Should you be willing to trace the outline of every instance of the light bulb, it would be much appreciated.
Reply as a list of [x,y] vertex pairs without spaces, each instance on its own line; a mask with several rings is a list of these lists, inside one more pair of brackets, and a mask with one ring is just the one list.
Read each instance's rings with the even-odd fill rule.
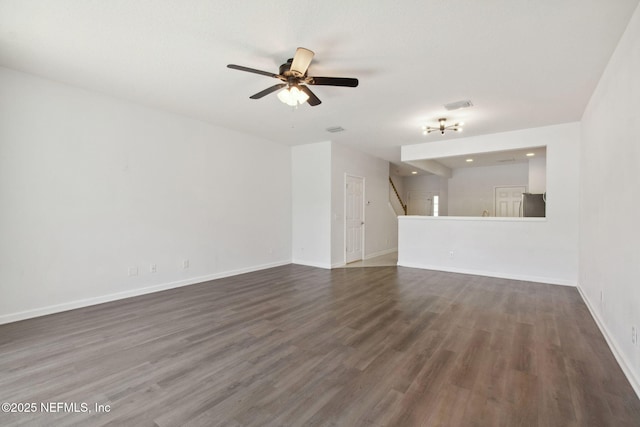
[[286,104],[290,104],[291,95],[289,90],[290,89],[286,88],[284,89],[278,93],[278,99],[282,102]]
[[295,89],[295,98],[299,104],[301,104],[305,102],[309,99],[309,97],[305,92],[300,90],[296,87],[292,88]]
[[289,88],[284,89],[278,93],[278,97],[280,101],[294,107],[307,101],[309,97],[306,93],[301,91],[298,87],[294,86]]

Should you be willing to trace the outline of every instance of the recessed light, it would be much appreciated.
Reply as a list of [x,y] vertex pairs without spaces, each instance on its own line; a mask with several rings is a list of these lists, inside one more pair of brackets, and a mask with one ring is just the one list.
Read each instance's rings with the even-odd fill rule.
[[415,174],[419,173],[416,171],[412,171],[411,173],[415,175]]
[[467,161],[465,162],[471,162],[475,161],[471,158],[469,158],[465,160]]
[[527,157],[531,157],[535,156],[535,153],[527,153],[526,155]]

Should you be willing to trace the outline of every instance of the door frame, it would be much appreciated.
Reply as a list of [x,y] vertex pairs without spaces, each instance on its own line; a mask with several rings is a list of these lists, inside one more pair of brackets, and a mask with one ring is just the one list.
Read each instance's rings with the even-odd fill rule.
[[[362,180],[362,236],[361,246],[362,248],[362,256],[361,260],[365,260],[365,240],[366,220],[365,222],[366,213],[365,209],[366,205],[366,179],[365,177],[344,172],[343,189],[343,262],[345,266],[347,263],[347,177],[350,177]],[[352,262],[358,262],[357,261],[350,261]]]
[[526,193],[528,190],[528,185],[524,184],[519,184],[521,185],[498,185],[493,187],[493,216],[496,217],[497,215],[497,208],[496,204],[497,200],[497,189],[500,188],[509,188],[524,187]]

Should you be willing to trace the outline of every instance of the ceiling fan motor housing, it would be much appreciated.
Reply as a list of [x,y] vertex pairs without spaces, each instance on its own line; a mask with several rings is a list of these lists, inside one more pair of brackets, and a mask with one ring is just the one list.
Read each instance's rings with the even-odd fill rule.
[[285,76],[287,75],[290,70],[291,65],[293,60],[293,58],[289,58],[286,63],[281,65],[279,68],[279,74]]

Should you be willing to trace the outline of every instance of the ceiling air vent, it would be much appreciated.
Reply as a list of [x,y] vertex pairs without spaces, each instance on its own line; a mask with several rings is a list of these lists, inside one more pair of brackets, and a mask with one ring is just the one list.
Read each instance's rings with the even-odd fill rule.
[[509,162],[513,162],[517,159],[513,158],[508,158],[506,159],[501,159],[496,161],[500,163]]
[[459,101],[451,103],[444,105],[445,109],[449,111],[463,108],[467,108],[473,106],[472,102],[469,100],[462,100],[464,101]]
[[339,126],[334,126],[336,127],[330,127],[325,130],[329,132],[332,133],[336,133],[344,131],[345,129]]

